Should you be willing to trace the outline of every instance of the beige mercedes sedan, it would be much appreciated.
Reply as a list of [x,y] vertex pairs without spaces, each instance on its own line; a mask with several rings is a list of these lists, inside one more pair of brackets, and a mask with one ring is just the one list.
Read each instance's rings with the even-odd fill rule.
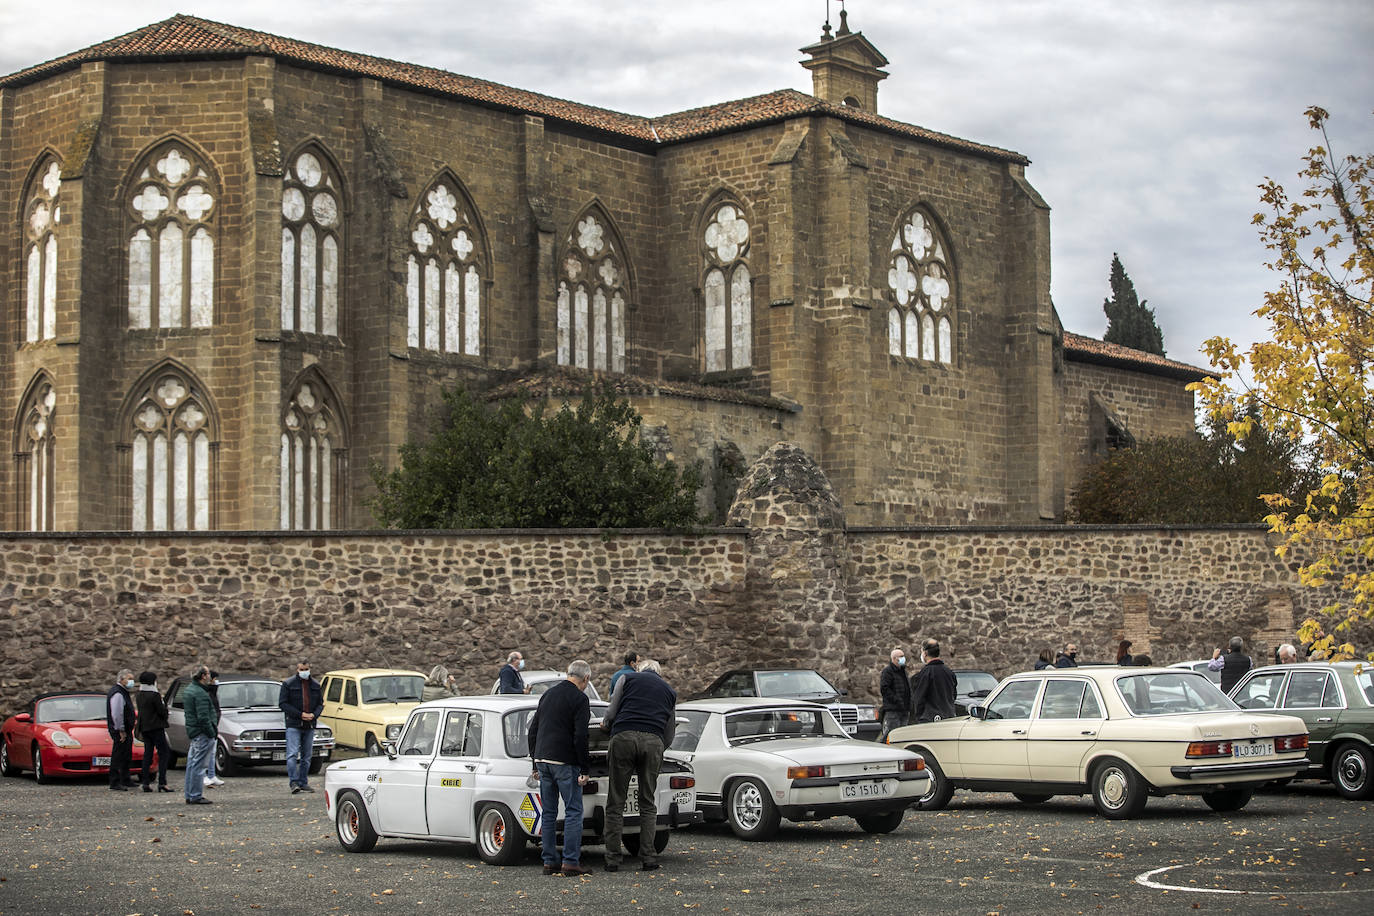
[[1150,795],[1197,794],[1216,812],[1243,809],[1258,784],[1291,777],[1306,768],[1307,726],[1293,716],[1256,715],[1242,710],[1204,675],[1180,669],[1097,666],[1018,673],[1001,682],[984,704],[971,706],[969,715],[894,729],[887,742],[922,754],[930,775],[930,788],[914,806],[927,811],[946,807],[956,789],[1011,793],[1025,804],[1041,803],[1056,795],[1091,795],[1098,812],[1110,819],[1139,816]]

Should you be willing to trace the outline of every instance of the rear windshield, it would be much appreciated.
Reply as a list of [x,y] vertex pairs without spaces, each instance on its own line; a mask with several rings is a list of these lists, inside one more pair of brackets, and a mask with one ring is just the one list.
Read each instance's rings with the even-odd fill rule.
[[1197,673],[1180,670],[1167,673],[1154,673],[1120,677],[1116,679],[1117,689],[1127,708],[1133,715],[1146,716],[1181,713],[1233,711],[1240,708],[1222,693],[1209,679]]
[[417,675],[387,675],[368,677],[361,679],[361,700],[363,704],[389,702],[419,701],[422,697],[424,678]]
[[270,681],[260,681],[258,682],[232,682],[220,684],[218,691],[218,701],[221,708],[242,708],[255,707],[278,708],[281,684]]
[[106,698],[102,696],[74,696],[49,698],[38,702],[36,712],[37,723],[47,723],[65,721],[102,721],[106,719]]
[[[507,757],[514,758],[528,758],[528,742],[529,724],[538,708],[526,707],[504,714],[502,721],[502,730]],[[591,723],[589,729],[589,752],[604,751],[609,738],[596,726],[609,704],[594,702],[591,705]]]
[[845,733],[828,710],[821,708],[779,708],[775,709],[741,711],[727,715],[725,721],[726,738],[731,745],[735,745],[773,739],[828,735],[844,737]]

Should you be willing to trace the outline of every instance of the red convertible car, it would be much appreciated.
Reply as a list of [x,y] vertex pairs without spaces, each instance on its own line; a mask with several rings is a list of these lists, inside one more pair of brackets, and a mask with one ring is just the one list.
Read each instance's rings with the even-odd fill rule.
[[[106,723],[106,698],[104,694],[91,692],[64,692],[41,695],[31,700],[23,711],[8,718],[0,729],[0,774],[14,776],[26,769],[33,770],[39,784],[58,776],[85,776],[108,773],[112,744]],[[135,740],[131,772],[142,764],[143,745]]]

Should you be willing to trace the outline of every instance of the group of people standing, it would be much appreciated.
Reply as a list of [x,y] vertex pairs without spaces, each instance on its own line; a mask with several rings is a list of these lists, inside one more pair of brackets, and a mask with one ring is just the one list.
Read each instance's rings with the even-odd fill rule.
[[930,722],[954,716],[957,690],[957,677],[940,657],[941,648],[938,641],[932,638],[923,642],[920,651],[922,666],[914,676],[908,677],[906,652],[900,647],[892,648],[889,662],[880,675],[881,711],[882,730],[877,740],[883,741],[893,729],[912,723]]

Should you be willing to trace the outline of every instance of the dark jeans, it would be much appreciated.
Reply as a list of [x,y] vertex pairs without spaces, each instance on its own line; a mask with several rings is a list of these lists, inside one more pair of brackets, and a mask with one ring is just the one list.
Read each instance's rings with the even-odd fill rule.
[[608,759],[610,771],[605,824],[606,862],[617,865],[621,859],[624,810],[629,781],[632,775],[638,776],[638,793],[640,836],[640,857],[644,863],[656,861],[655,838],[657,826],[656,789],[664,751],[662,738],[657,734],[635,731],[617,733],[611,738],[608,749]]
[[146,786],[151,784],[151,767],[153,752],[157,753],[157,785],[164,787],[168,784],[166,777],[170,753],[170,748],[165,729],[156,729],[143,733],[144,750],[141,769],[141,784]]
[[109,781],[111,786],[127,784],[131,782],[130,772],[132,756],[132,734],[128,732],[115,732],[110,732],[112,742],[111,759],[109,771]]
[[561,796],[564,808],[564,835],[562,862],[579,866],[583,828],[583,788],[578,783],[579,769],[576,765],[536,762],[536,769],[539,774],[542,811],[541,818],[541,854],[544,865],[559,866],[559,853],[556,842],[558,809]]
[[894,712],[885,712],[882,719],[882,729],[877,740],[881,742],[885,740],[888,734],[894,729],[909,724],[909,719],[910,715],[908,711],[896,711]]

